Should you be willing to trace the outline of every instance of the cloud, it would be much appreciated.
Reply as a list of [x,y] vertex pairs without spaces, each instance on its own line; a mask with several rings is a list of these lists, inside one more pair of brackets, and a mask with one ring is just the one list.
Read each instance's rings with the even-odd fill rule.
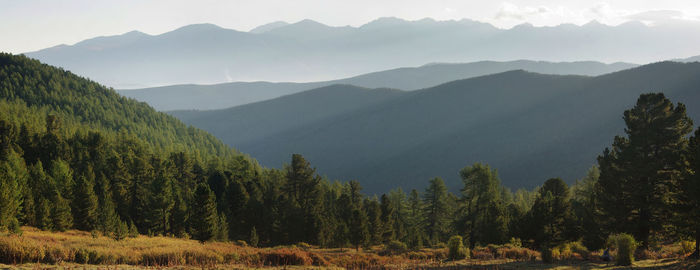
[[521,20],[525,20],[529,17],[536,15],[540,15],[545,14],[551,12],[549,8],[544,6],[534,7],[518,7],[517,5],[507,2],[501,3],[501,5],[495,17],[497,20],[510,19]]
[[640,21],[650,25],[672,21],[700,21],[699,19],[693,16],[689,16],[683,12],[678,10],[649,10],[645,11],[615,8],[608,3],[602,2],[593,5],[587,8],[578,9],[562,6],[521,6],[508,2],[502,2],[492,21],[496,25],[507,27],[526,22],[540,26],[552,26],[564,23],[584,24],[594,20],[610,25],[617,25],[629,21]]
[[683,20],[698,20],[691,17],[686,17],[682,11],[674,10],[651,10],[653,11],[648,11],[636,13],[626,16],[627,19],[632,20],[640,21],[651,24],[656,24],[670,21]]

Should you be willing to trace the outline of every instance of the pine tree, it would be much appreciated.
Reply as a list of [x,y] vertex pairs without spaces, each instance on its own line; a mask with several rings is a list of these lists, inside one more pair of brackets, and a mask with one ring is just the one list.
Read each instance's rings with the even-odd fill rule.
[[435,244],[443,242],[448,235],[450,210],[447,201],[447,189],[442,179],[440,178],[432,178],[423,196],[425,219],[425,225],[426,232],[432,243]]
[[249,238],[248,237],[248,242],[251,246],[256,247],[258,246],[259,240],[257,232],[255,227],[252,227]]
[[419,192],[415,189],[413,189],[410,194],[408,201],[409,207],[408,207],[407,230],[407,242],[409,247],[416,249],[421,248],[423,244],[425,238],[425,228],[424,230],[425,222],[424,208]]
[[676,198],[678,213],[676,224],[681,233],[695,239],[695,250],[690,257],[695,259],[700,258],[700,167],[700,127],[690,139],[688,150],[686,155],[689,166],[689,170],[686,171],[685,178],[680,185],[680,190]]
[[149,204],[151,199],[150,184],[153,178],[153,170],[149,163],[144,160],[144,159],[136,157],[133,161],[133,181],[130,193],[131,203],[129,216],[140,233],[147,233],[149,229],[149,213],[151,209]]
[[380,199],[380,204],[381,214],[380,218],[381,226],[381,242],[387,243],[395,239],[394,226],[394,221],[393,217],[395,212],[393,203],[387,194],[383,194]]
[[546,181],[540,189],[540,194],[532,208],[530,216],[534,225],[535,233],[535,244],[540,247],[545,248],[551,248],[567,241],[573,241],[578,239],[575,217],[573,215],[570,198],[570,191],[568,186],[564,181],[559,178],[553,178]]
[[350,243],[359,251],[360,246],[368,245],[370,239],[367,216],[363,210],[359,207],[352,210],[351,219],[349,224],[350,232]]
[[364,204],[365,208],[364,212],[366,213],[368,220],[369,243],[374,245],[378,244],[382,242],[382,238],[383,226],[381,219],[381,207],[375,196],[375,199],[365,199]]
[[246,188],[240,180],[233,180],[228,184],[226,195],[226,205],[229,228],[229,239],[244,239],[244,236],[250,231],[245,231],[246,207],[250,198]]
[[48,199],[44,198],[39,198],[36,211],[36,219],[34,223],[36,227],[42,230],[53,230],[53,221],[51,218],[51,203]]
[[73,202],[74,206],[73,208],[74,220],[77,229],[86,231],[90,231],[96,228],[98,213],[97,214],[98,202],[94,191],[94,187],[93,183],[94,175],[88,174],[88,176],[82,176],[78,177],[78,181],[76,182],[75,195],[74,193],[75,198]]
[[100,174],[100,177],[98,177],[95,189],[98,190],[96,194],[98,201],[98,220],[96,228],[101,231],[103,235],[107,235],[112,232],[116,233],[116,231],[121,222],[116,212],[115,206],[112,198],[112,194],[109,182],[103,174]]
[[73,225],[73,218],[71,212],[70,204],[68,200],[62,197],[57,189],[54,193],[52,200],[53,207],[51,210],[50,217],[52,221],[52,229],[58,231],[64,231],[70,229]]
[[207,241],[211,239],[215,236],[217,228],[217,223],[219,222],[216,211],[215,197],[208,185],[202,183],[197,186],[195,192],[193,206],[191,207],[192,211],[191,217],[192,229],[193,233],[192,234],[193,238],[200,241]]
[[171,211],[175,203],[172,194],[172,181],[167,173],[163,170],[159,170],[158,174],[151,184],[150,193],[148,221],[150,231],[155,234],[164,234],[170,231],[170,219]]
[[599,219],[597,209],[599,208],[595,189],[600,175],[600,171],[597,166],[593,166],[587,173],[586,177],[576,182],[572,188],[572,208],[578,221],[577,222],[581,227],[582,241],[584,245],[590,249],[599,249],[603,248],[606,240],[605,236],[599,224]]
[[685,166],[682,161],[682,152],[687,146],[688,141],[686,137],[692,130],[693,124],[686,114],[685,106],[680,103],[676,106],[662,94],[642,94],[632,109],[625,111],[624,116],[627,137],[616,136],[611,149],[606,149],[598,159],[600,170],[597,192],[601,210],[606,218],[600,222],[611,232],[628,232],[641,242],[642,248],[648,248],[652,232],[661,230],[670,222],[672,212],[668,203],[675,192]]
[[173,191],[174,195],[174,203],[170,222],[171,226],[171,231],[175,236],[180,237],[184,237],[187,233],[188,229],[189,215],[187,204],[183,198],[182,192],[178,189]]
[[462,211],[464,216],[459,227],[469,234],[468,239],[472,249],[477,243],[484,244],[499,244],[505,242],[508,228],[507,213],[504,202],[501,197],[502,191],[499,179],[495,170],[493,170],[486,164],[476,163],[469,167],[465,167],[460,173],[464,186],[461,191]]
[[23,201],[23,196],[22,192],[26,185],[28,174],[23,159],[15,152],[9,148],[5,150],[0,150],[5,152],[0,159],[0,229],[9,228],[11,224],[18,222],[18,218],[21,213],[21,209]]
[[320,187],[321,178],[315,172],[308,161],[305,160],[302,155],[296,154],[292,154],[292,164],[287,168],[286,183],[283,188],[283,190],[289,199],[292,208],[290,212],[293,213],[291,217],[289,227],[299,230],[290,234],[298,241],[304,241],[313,243],[317,243],[319,230],[318,226],[321,220],[320,205],[322,201],[322,195]]
[[124,221],[118,220],[117,225],[115,228],[114,234],[113,235],[115,240],[120,241],[124,239],[128,236],[129,232],[128,224]]

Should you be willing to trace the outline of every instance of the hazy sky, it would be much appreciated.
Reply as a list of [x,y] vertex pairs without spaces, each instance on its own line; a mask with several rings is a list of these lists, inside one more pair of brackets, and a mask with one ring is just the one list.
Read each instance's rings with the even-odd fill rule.
[[0,51],[16,53],[32,51],[60,44],[73,44],[79,41],[96,36],[121,34],[135,29],[150,34],[160,34],[191,23],[212,23],[227,28],[246,31],[259,25],[279,20],[293,22],[309,18],[329,25],[340,26],[347,25],[358,26],[377,18],[390,16],[413,20],[428,17],[440,20],[468,18],[491,23],[499,27],[508,28],[521,23],[528,22],[538,26],[566,23],[582,24],[594,19],[603,23],[615,25],[631,19],[644,20],[648,22],[670,19],[700,20],[700,0],[613,0],[604,1],[576,0],[376,0],[235,0],[227,1],[203,0],[192,1],[162,0],[149,1],[145,0],[76,0],[72,1],[40,0],[0,0]]

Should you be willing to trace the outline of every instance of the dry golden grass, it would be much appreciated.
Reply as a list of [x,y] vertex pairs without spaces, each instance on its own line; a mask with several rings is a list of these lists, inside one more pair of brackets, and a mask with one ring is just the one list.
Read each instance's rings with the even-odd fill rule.
[[[141,236],[118,241],[102,236],[93,237],[90,233],[78,231],[56,232],[47,232],[24,226],[22,236],[10,235],[0,235],[0,269],[158,269],[254,269],[258,268],[287,269],[625,269],[601,262],[593,255],[584,260],[578,256],[571,256],[554,264],[544,264],[539,261],[539,252],[507,245],[501,246],[491,246],[473,250],[472,256],[480,254],[477,258],[455,261],[447,261],[447,249],[426,249],[396,253],[387,252],[380,246],[360,251],[352,249],[322,249],[301,243],[297,245],[268,248],[255,248],[229,243],[212,242],[202,243],[192,240],[163,237],[151,237]],[[638,260],[634,266],[640,269],[697,269],[697,262],[690,262],[677,259]]]

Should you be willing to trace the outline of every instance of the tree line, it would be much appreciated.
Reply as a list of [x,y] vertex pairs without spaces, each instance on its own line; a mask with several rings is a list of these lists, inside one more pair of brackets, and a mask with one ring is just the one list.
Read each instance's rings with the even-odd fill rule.
[[165,235],[209,241],[243,240],[256,247],[304,242],[325,247],[357,247],[400,241],[412,248],[441,245],[454,235],[461,235],[468,246],[499,244],[519,238],[526,247],[546,249],[567,241],[581,241],[590,249],[602,248],[608,234],[629,233],[642,243],[642,248],[650,248],[673,239],[700,237],[700,174],[700,130],[690,137],[693,127],[683,104],[675,105],[662,94],[641,95],[635,106],[624,113],[626,135],[615,137],[612,146],[604,150],[587,176],[570,187],[560,178],[547,179],[538,189],[512,192],[501,184],[497,171],[486,164],[478,163],[467,166],[459,172],[463,185],[458,193],[449,192],[441,178],[430,179],[425,190],[394,190],[378,196],[365,196],[358,181],[340,182],[321,177],[303,156],[294,153],[289,164],[281,169],[262,168],[252,159],[228,150],[210,135],[183,125],[169,116],[157,113],[143,104],[116,96],[113,91],[68,73],[25,58],[2,54],[0,58],[0,162],[0,228],[16,232],[24,225],[58,231],[75,229],[98,232],[120,239],[138,234]]
[[599,166],[592,168],[586,177],[570,187],[560,178],[551,178],[533,191],[520,190],[514,193],[500,184],[496,170],[478,162],[459,171],[464,185],[458,194],[450,193],[441,178],[431,179],[424,191],[412,190],[407,193],[397,189],[380,196],[364,196],[359,182],[333,182],[319,176],[302,155],[294,154],[289,165],[282,169],[263,169],[241,156],[227,159],[213,158],[205,163],[194,159],[185,152],[172,152],[163,156],[155,154],[136,138],[106,139],[98,130],[66,137],[59,136],[60,120],[51,114],[45,119],[45,130],[38,132],[0,120],[0,207],[0,226],[7,228],[28,225],[48,230],[75,229],[100,232],[120,238],[130,231],[142,234],[188,237],[200,240],[243,240],[255,245],[269,246],[302,242],[327,247],[358,247],[400,241],[413,248],[438,245],[447,241],[452,235],[462,235],[469,246],[505,243],[514,238],[521,239],[526,246],[539,249],[550,248],[564,242],[581,240],[591,249],[602,248],[608,235],[619,232],[631,233],[646,249],[675,237],[698,237],[698,175],[700,131],[689,137],[693,127],[682,104],[674,105],[661,94],[647,94],[640,97],[635,107],[625,112],[626,136],[617,136],[611,148],[605,149],[598,159]]

